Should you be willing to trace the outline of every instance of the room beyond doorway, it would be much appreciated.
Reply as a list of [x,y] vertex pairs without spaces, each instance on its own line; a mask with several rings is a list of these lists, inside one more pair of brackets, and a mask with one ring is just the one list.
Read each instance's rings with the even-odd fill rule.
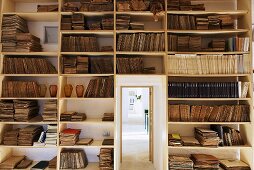
[[121,166],[121,170],[131,170],[135,169],[146,170],[154,170],[153,161],[153,131],[152,122],[153,118],[152,113],[152,87],[121,87],[121,101],[122,109],[121,107],[122,112],[121,117],[121,127],[122,131],[121,136],[121,159],[122,161]]

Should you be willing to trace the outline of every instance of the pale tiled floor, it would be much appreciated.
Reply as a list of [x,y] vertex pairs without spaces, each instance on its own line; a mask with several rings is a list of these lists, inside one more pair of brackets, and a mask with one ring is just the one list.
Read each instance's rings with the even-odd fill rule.
[[144,125],[130,125],[124,124],[123,127],[123,161],[121,166],[121,170],[155,170],[152,163],[149,160],[149,146],[148,139],[149,137],[144,129]]

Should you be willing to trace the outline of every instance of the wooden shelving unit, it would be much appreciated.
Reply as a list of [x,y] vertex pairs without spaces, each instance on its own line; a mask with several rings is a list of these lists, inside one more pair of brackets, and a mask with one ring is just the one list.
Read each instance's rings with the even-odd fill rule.
[[[128,56],[141,56],[148,65],[156,63],[156,73],[152,74],[147,74],[147,76],[164,76],[168,80],[172,79],[177,80],[192,79],[192,81],[197,81],[210,78],[222,80],[227,79],[237,80],[241,79],[251,83],[249,94],[247,98],[162,98],[167,102],[166,109],[170,103],[191,104],[197,104],[204,103],[215,104],[219,103],[223,105],[224,103],[237,104],[247,104],[252,106],[253,101],[253,97],[251,92],[252,86],[252,73],[246,74],[168,74],[167,56],[176,54],[221,55],[247,54],[252,64],[252,46],[248,52],[237,51],[235,52],[208,52],[204,51],[186,52],[168,51],[168,34],[172,33],[179,35],[223,36],[236,35],[252,37],[251,18],[251,0],[230,0],[214,1],[220,5],[210,7],[212,0],[208,1],[203,0],[206,6],[208,7],[206,11],[170,11],[166,9],[158,15],[158,22],[154,23],[154,15],[149,11],[138,11],[118,12],[115,6],[114,11],[98,12],[74,12],[82,14],[86,17],[101,17],[109,15],[114,16],[114,30],[61,30],[61,16],[74,14],[71,12],[62,12],[61,8],[64,0],[0,0],[1,4],[1,22],[4,15],[15,14],[20,16],[28,21],[31,28],[35,24],[39,27],[48,26],[58,26],[58,44],[53,45],[43,44],[44,49],[43,52],[1,52],[0,69],[0,81],[6,78],[11,78],[26,79],[30,78],[37,80],[45,79],[51,81],[47,85],[53,82],[58,85],[58,95],[54,98],[48,96],[44,98],[13,98],[0,97],[0,100],[13,100],[17,99],[45,101],[53,99],[58,101],[58,114],[59,120],[56,122],[44,122],[40,119],[28,122],[0,122],[0,142],[2,142],[2,131],[6,130],[8,126],[22,126],[36,124],[45,126],[49,124],[58,124],[58,132],[67,127],[79,128],[83,130],[89,127],[89,132],[84,132],[83,136],[88,137],[92,132],[95,141],[92,145],[86,146],[59,146],[59,136],[57,146],[48,147],[34,146],[10,146],[0,145],[0,162],[13,155],[18,154],[42,153],[47,155],[49,160],[58,155],[58,169],[60,165],[60,154],[63,148],[75,148],[84,149],[88,155],[89,165],[85,170],[99,170],[99,161],[97,157],[100,148],[114,148],[115,153],[121,149],[116,148],[118,141],[112,146],[102,146],[102,131],[108,128],[110,132],[110,137],[115,137],[117,130],[116,125],[122,123],[117,121],[111,122],[101,122],[102,113],[113,112],[116,114],[116,101],[121,99],[116,99],[116,82],[118,76],[137,76],[134,74],[117,74],[117,57]],[[251,108],[250,122],[173,122],[166,119],[165,122],[159,122],[165,125],[165,133],[183,133],[191,135],[193,128],[197,126],[202,127],[208,127],[212,124],[218,124],[232,126],[237,128],[244,132],[244,137],[248,145],[240,146],[211,148],[207,147],[169,147],[163,148],[169,152],[167,153],[190,154],[194,152],[211,153],[216,152],[217,156],[221,154],[233,158],[238,158],[244,161],[254,168],[253,155],[253,147],[254,141],[253,136],[253,122],[254,118],[252,109]],[[237,29],[205,30],[172,30],[167,28],[168,22],[168,15],[195,15],[199,16],[216,15],[230,15],[239,20]],[[40,56],[54,60],[58,73],[54,74],[2,74],[3,66],[2,61],[4,56]],[[91,57],[98,56],[112,57],[114,62],[114,72],[109,74],[66,74],[62,73],[62,56],[77,56],[82,55]],[[117,37],[121,34],[132,34],[135,33],[165,33],[165,51],[117,51]],[[68,83],[73,84],[73,87],[78,84],[84,84],[86,88],[88,83],[91,78],[112,76],[114,79],[114,97],[110,98],[76,98],[74,88],[72,97],[66,98],[63,93],[64,85]],[[74,34],[95,35],[101,38],[111,38],[107,45],[111,45],[115,51],[109,52],[65,52],[61,51],[62,35],[76,35]],[[116,30],[116,18],[121,15],[130,15],[132,19],[138,22],[144,21],[146,26],[144,30]],[[80,122],[60,122],[60,114],[66,111],[75,111],[87,114],[87,120]],[[36,12],[36,5],[41,3],[59,4],[59,12]],[[35,29],[32,31],[43,40],[43,35]],[[168,167],[168,157],[163,160],[163,167]],[[221,5],[225,1],[225,10]],[[167,88],[167,83],[162,87]],[[167,136],[166,139],[159,139],[168,141]],[[36,158],[35,163],[40,160]],[[114,5],[118,1],[114,0]],[[35,158],[31,155],[30,159]]]

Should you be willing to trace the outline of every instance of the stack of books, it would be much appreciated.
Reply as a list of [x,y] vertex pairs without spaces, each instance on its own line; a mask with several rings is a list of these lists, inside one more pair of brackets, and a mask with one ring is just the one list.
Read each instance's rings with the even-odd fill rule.
[[72,111],[67,111],[69,112],[65,112],[60,115],[60,120],[63,121],[75,121],[73,122],[79,121],[83,121],[87,119],[85,118],[87,118],[85,113],[80,113]]
[[111,77],[107,77],[103,78],[99,78],[93,79],[90,80],[86,90],[85,93],[84,97],[89,98],[110,98],[114,97],[114,79]]
[[70,15],[62,15],[61,22],[61,30],[72,30],[72,19]]
[[81,74],[88,73],[88,68],[89,70],[88,66],[89,68],[88,64],[89,65],[88,61],[88,57],[82,56],[77,56],[77,62],[76,69],[78,74]]
[[70,128],[63,130],[60,134],[60,145],[65,146],[71,146],[75,145],[78,140],[79,140],[79,136],[81,132],[81,130],[77,129],[71,129]]
[[234,29],[234,20],[231,15],[220,15],[219,18],[221,22],[221,28],[224,29]]
[[188,43],[189,47],[189,50],[192,51],[199,51],[202,47],[202,41],[201,37],[198,36],[194,37],[190,36],[192,37],[189,37],[189,45]]
[[182,146],[182,142],[180,134],[168,134],[168,146]]
[[16,34],[17,46],[16,51],[19,52],[38,52],[42,51],[42,47],[40,43],[40,38],[37,37],[29,33],[18,33]]
[[119,74],[139,74],[143,73],[144,69],[144,64],[143,59],[142,57],[134,56],[132,57],[117,57],[117,70]]
[[63,36],[62,39],[62,51],[65,52],[98,52],[99,50],[98,41],[97,43],[97,38],[92,36],[75,36],[69,35],[71,36]]
[[48,128],[46,132],[46,134],[45,145],[48,146],[56,146],[57,144],[57,134],[58,136],[57,129],[57,125],[49,125],[47,126]]
[[209,19],[206,17],[196,17],[196,29],[199,30],[208,30],[209,28]]
[[45,58],[41,58],[35,57],[37,58],[29,57],[25,57],[21,56],[17,57],[7,56],[3,58],[3,74],[56,74],[57,72],[56,68],[46,59]]
[[196,28],[196,17],[192,15],[168,15],[168,29],[175,29],[179,30],[177,29],[186,30],[195,30]]
[[13,122],[14,120],[14,106],[13,101],[0,101],[0,121],[3,121],[8,122],[6,121]]
[[85,19],[83,14],[75,13],[73,14],[72,15],[72,29],[75,30],[84,30],[85,28]]
[[37,5],[37,12],[58,12],[58,4],[54,5]]
[[165,38],[164,33],[136,33],[132,34],[121,34],[118,36],[117,43],[117,51],[159,51],[164,51],[165,45]]
[[194,168],[201,169],[219,169],[219,160],[215,157],[211,155],[203,154],[192,154],[191,157],[192,161],[193,159],[194,164]]
[[192,11],[190,10],[197,11],[205,11],[205,7],[204,4],[198,3],[200,4],[193,4],[192,5],[191,0],[167,0],[167,8],[170,12],[170,10],[174,10],[179,11],[177,10],[186,11]]
[[40,88],[39,84],[35,81],[3,81],[2,84],[2,97],[39,97],[39,88]]
[[28,121],[38,115],[39,109],[39,108],[38,104],[36,100],[14,100],[14,106],[15,112],[14,117],[15,121],[25,122]]
[[40,136],[41,132],[43,132],[43,127],[39,125],[31,125],[29,126],[28,126],[24,128],[22,128],[19,130],[18,143],[19,146],[33,146],[33,142],[39,141],[38,140]]
[[212,130],[200,128],[195,128],[195,137],[199,142],[202,146],[213,146],[217,147],[221,141],[219,137],[217,132]]
[[168,159],[169,163],[168,162],[169,168],[170,169],[180,169],[189,170],[193,170],[193,161],[187,156],[183,156],[169,155]]
[[244,162],[240,160],[218,160],[220,161],[220,165],[223,169],[228,170],[251,170],[250,166]]
[[74,149],[63,149],[60,154],[60,169],[82,169],[86,168],[88,164],[88,160],[85,152],[82,148],[82,150]]
[[131,22],[130,25],[130,29],[133,30],[144,30],[144,23],[136,22]]
[[250,107],[247,105],[194,105],[185,105],[181,104],[183,105],[170,105],[168,106],[169,116],[169,121],[174,121],[193,122],[249,122],[250,120]]
[[114,72],[114,62],[112,57],[98,57],[92,56],[94,57],[89,57],[90,73],[95,74],[113,74]]
[[49,100],[45,102],[44,105],[42,114],[43,120],[44,121],[57,121],[57,100]]
[[66,74],[76,74],[77,72],[77,57],[73,56],[63,56],[63,73]]
[[209,44],[209,47],[212,48],[207,50],[218,51],[225,51],[226,47],[226,45],[225,47],[226,43],[224,39],[216,39],[212,40]]
[[6,145],[13,145],[17,146],[18,145],[18,141],[19,129],[14,129],[16,130],[7,131],[4,133],[3,138],[3,144]]
[[114,113],[104,113],[103,116],[102,121],[114,121]]
[[17,15],[3,15],[2,26],[2,35],[1,39],[2,45],[2,51],[5,52],[15,52],[16,50],[17,45],[17,41],[16,37],[17,33],[27,33],[29,32],[26,20],[25,20]]
[[111,148],[102,148],[100,149],[99,160],[99,165],[100,169],[113,169],[114,167],[113,168],[114,164],[113,149]]
[[103,18],[101,23],[103,31],[104,30],[114,30],[114,18]]
[[220,21],[219,16],[215,15],[211,15],[213,16],[208,16],[209,28],[210,29],[212,30],[221,29],[221,19]]
[[117,16],[116,21],[116,29],[119,30],[128,30],[129,28],[129,26],[131,18],[129,15],[119,15],[121,16]]
[[56,169],[57,165],[57,157],[55,157],[49,161],[49,163],[48,168],[51,169]]

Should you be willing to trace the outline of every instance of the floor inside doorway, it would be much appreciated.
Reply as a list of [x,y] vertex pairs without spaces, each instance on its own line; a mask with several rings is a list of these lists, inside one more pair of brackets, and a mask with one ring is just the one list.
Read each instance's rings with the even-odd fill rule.
[[121,170],[155,170],[154,166],[153,165],[149,160],[149,141],[148,143],[149,136],[144,128],[144,125],[137,125],[123,124],[123,161],[121,165]]

